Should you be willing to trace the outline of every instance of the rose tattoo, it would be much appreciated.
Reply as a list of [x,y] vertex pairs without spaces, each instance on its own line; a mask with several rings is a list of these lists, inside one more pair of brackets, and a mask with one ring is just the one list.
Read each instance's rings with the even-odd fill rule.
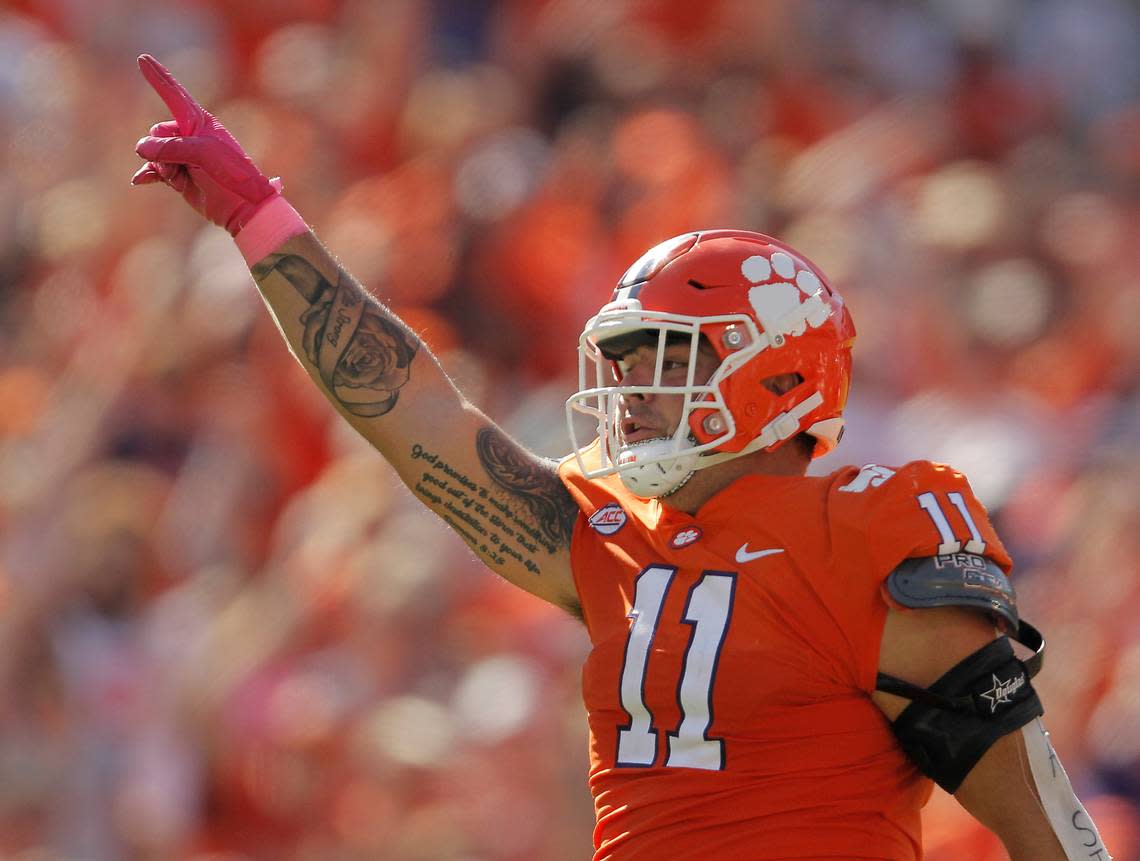
[[274,270],[286,278],[311,305],[299,318],[303,328],[302,347],[307,358],[319,371],[322,381],[349,413],[364,417],[374,417],[386,414],[396,405],[401,387],[410,379],[410,367],[419,345],[415,338],[383,314],[382,309],[368,299],[359,286],[342,272],[335,286],[306,260],[296,255],[272,255],[254,269],[253,274],[260,281]]

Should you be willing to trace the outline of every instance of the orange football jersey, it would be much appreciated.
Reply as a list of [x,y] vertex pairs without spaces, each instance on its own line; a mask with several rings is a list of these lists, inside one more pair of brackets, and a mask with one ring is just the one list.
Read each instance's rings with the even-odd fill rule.
[[590,786],[596,809],[595,861],[782,859],[916,859],[922,856],[919,812],[932,787],[906,759],[869,695],[875,686],[879,645],[887,607],[883,579],[903,558],[964,550],[987,555],[1008,571],[1011,562],[961,473],[926,461],[898,467],[848,467],[824,477],[748,475],[721,491],[692,516],[628,493],[616,476],[588,482],[571,456],[559,471],[582,510],[572,542],[572,566],[592,647],[583,670],[583,689],[590,730]]

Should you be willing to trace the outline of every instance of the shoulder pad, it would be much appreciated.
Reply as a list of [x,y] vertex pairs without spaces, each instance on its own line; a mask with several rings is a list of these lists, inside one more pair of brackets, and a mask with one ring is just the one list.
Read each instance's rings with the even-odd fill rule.
[[982,556],[966,553],[940,555],[906,559],[888,575],[885,585],[889,597],[900,606],[913,609],[946,606],[960,606],[983,610],[995,615],[1010,630],[1017,631],[1019,623],[1015,594],[1009,579],[995,561]]

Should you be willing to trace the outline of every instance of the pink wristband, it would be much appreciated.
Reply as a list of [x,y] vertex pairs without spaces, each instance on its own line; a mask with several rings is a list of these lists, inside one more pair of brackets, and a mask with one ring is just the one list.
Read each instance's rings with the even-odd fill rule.
[[282,196],[278,195],[260,208],[234,238],[235,243],[250,267],[275,250],[288,239],[308,232],[309,228],[301,216]]

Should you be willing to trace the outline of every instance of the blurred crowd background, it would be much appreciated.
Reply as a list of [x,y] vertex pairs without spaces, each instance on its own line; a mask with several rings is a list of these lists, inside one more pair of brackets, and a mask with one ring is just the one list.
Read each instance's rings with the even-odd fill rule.
[[[1023,614],[1046,633],[1050,651],[1039,685],[1058,752],[1119,861],[1140,859],[1140,10],[1127,0],[700,0],[179,0],[7,0],[0,9],[0,797],[0,858],[21,861],[531,861],[588,859],[592,821],[578,668],[588,644],[577,624],[490,576],[337,419],[284,348],[230,240],[162,187],[130,188],[135,141],[167,113],[136,71],[136,54],[153,52],[233,131],[351,270],[419,330],[470,397],[516,436],[551,457],[567,453],[561,401],[576,387],[576,333],[629,263],[657,241],[697,227],[739,226],[779,235],[811,256],[843,291],[860,331],[847,437],[817,468],[934,458],[966,470],[1014,556]],[[925,815],[930,861],[1005,858],[993,840],[938,791]]]

